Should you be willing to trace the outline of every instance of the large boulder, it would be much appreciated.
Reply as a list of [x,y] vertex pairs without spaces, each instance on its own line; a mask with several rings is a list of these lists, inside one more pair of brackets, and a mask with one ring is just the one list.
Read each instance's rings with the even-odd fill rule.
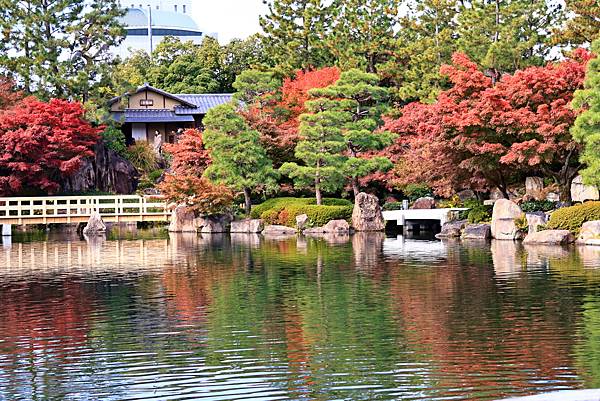
[[517,226],[515,220],[522,217],[523,213],[520,207],[512,201],[505,199],[498,199],[495,203],[493,208],[491,228],[492,237],[501,240],[512,240],[521,239],[523,235],[522,231]]
[[386,228],[378,198],[375,196],[361,192],[356,197],[352,217],[352,227],[357,231],[382,231]]
[[263,235],[279,236],[280,235],[291,235],[296,234],[296,230],[293,228],[285,226],[279,225],[267,225],[262,232]]
[[90,217],[87,224],[83,230],[83,234],[88,236],[93,235],[97,235],[106,233],[106,226],[103,221],[99,212],[95,211]]
[[600,200],[600,194],[598,188],[595,186],[586,185],[583,183],[583,179],[581,175],[578,175],[573,181],[571,187],[571,197],[574,202],[584,202],[588,200]]
[[263,220],[259,219],[245,219],[243,220],[231,221],[230,232],[233,233],[254,233],[254,234],[262,232],[264,228],[264,224]]
[[523,242],[525,244],[536,244],[557,245],[568,244],[576,241],[570,231],[566,230],[546,230],[528,234],[525,238]]
[[434,209],[435,207],[435,199],[431,197],[423,197],[418,199],[414,202],[414,203],[411,208],[414,209]]
[[178,205],[172,210],[170,220],[170,224],[168,230],[170,232],[184,233],[185,232],[197,232],[198,230],[195,219],[196,219],[194,212],[189,210],[187,206],[183,205]]
[[302,232],[305,234],[348,234],[350,231],[350,226],[346,220],[330,220],[325,226],[321,227],[306,229]]
[[491,238],[491,226],[488,224],[469,224],[465,226],[461,236],[463,239],[467,239],[486,240]]
[[224,233],[229,232],[232,219],[231,215],[224,214],[222,215],[217,215],[201,216],[196,218],[194,223],[200,233],[207,234],[220,233]]
[[296,222],[296,226],[299,231],[301,231],[307,227],[309,222],[309,218],[307,214],[302,214],[295,217]]
[[83,192],[98,191],[122,194],[130,194],[135,192],[139,176],[138,172],[132,164],[126,159],[120,156],[114,151],[106,147],[101,140],[94,148],[94,156],[82,160],[80,167],[75,173],[64,180],[62,187],[65,192]]
[[600,245],[600,220],[595,220],[586,222],[582,225],[577,241],[578,244],[589,245]]
[[538,227],[543,226],[547,223],[548,217],[544,212],[534,212],[530,213],[526,213],[526,217],[528,225],[528,234],[534,233],[538,231]]
[[525,184],[525,189],[526,195],[533,197],[535,199],[540,200],[544,198],[544,183],[542,177],[526,177]]
[[469,222],[466,220],[457,220],[455,221],[448,222],[443,225],[439,234],[435,234],[437,238],[457,238],[461,236],[463,230]]

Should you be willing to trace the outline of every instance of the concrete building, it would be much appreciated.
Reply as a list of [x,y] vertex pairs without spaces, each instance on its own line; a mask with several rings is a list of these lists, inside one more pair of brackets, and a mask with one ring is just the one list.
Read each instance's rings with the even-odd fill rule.
[[129,144],[135,141],[144,141],[153,142],[156,136],[161,135],[163,142],[173,143],[179,130],[189,128],[198,128],[202,126],[202,119],[210,108],[232,101],[232,94],[171,94],[146,84],[131,93],[111,99],[109,103],[112,118],[122,124],[122,129]]
[[197,24],[191,16],[192,0],[121,0],[121,5],[128,11],[122,20],[126,30],[126,38],[115,52],[122,58],[129,56],[133,51],[142,50],[150,52],[167,36],[173,36],[185,41],[191,41],[199,45],[204,36],[211,36],[216,38],[216,34],[204,32]]

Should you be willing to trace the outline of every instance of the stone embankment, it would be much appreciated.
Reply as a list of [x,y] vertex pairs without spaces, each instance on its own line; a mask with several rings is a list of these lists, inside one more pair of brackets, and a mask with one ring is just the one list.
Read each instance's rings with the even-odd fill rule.
[[310,227],[309,217],[305,214],[295,216],[296,228],[279,225],[266,225],[261,219],[247,219],[235,221],[230,215],[206,216],[197,216],[184,205],[179,205],[173,208],[169,228],[169,232],[223,233],[221,232],[261,234],[270,236],[285,235],[292,235],[300,232],[306,235],[334,234],[347,235],[354,231],[367,232],[376,232],[385,230],[385,224],[378,198],[370,194],[360,193],[356,198],[352,216],[352,224],[345,220],[333,220],[321,227]]

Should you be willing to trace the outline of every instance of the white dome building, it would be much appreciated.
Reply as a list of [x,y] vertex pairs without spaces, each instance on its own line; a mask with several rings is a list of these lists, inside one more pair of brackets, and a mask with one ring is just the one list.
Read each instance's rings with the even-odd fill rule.
[[122,6],[127,9],[127,13],[122,19],[126,32],[126,38],[117,49],[116,53],[122,58],[129,56],[133,51],[140,50],[151,52],[165,37],[170,36],[176,37],[183,41],[191,41],[199,45],[205,35],[217,38],[215,34],[208,34],[202,31],[190,15],[192,0],[140,0],[122,0]]

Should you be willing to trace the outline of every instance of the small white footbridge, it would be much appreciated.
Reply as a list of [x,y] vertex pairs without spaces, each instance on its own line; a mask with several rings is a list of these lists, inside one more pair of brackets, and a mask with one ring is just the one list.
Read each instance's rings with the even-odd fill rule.
[[468,208],[443,208],[439,209],[413,209],[399,210],[383,211],[383,217],[385,221],[396,221],[398,226],[404,227],[413,224],[417,224],[424,221],[439,221],[440,226],[442,226],[447,222],[456,219],[461,211],[468,210]]

